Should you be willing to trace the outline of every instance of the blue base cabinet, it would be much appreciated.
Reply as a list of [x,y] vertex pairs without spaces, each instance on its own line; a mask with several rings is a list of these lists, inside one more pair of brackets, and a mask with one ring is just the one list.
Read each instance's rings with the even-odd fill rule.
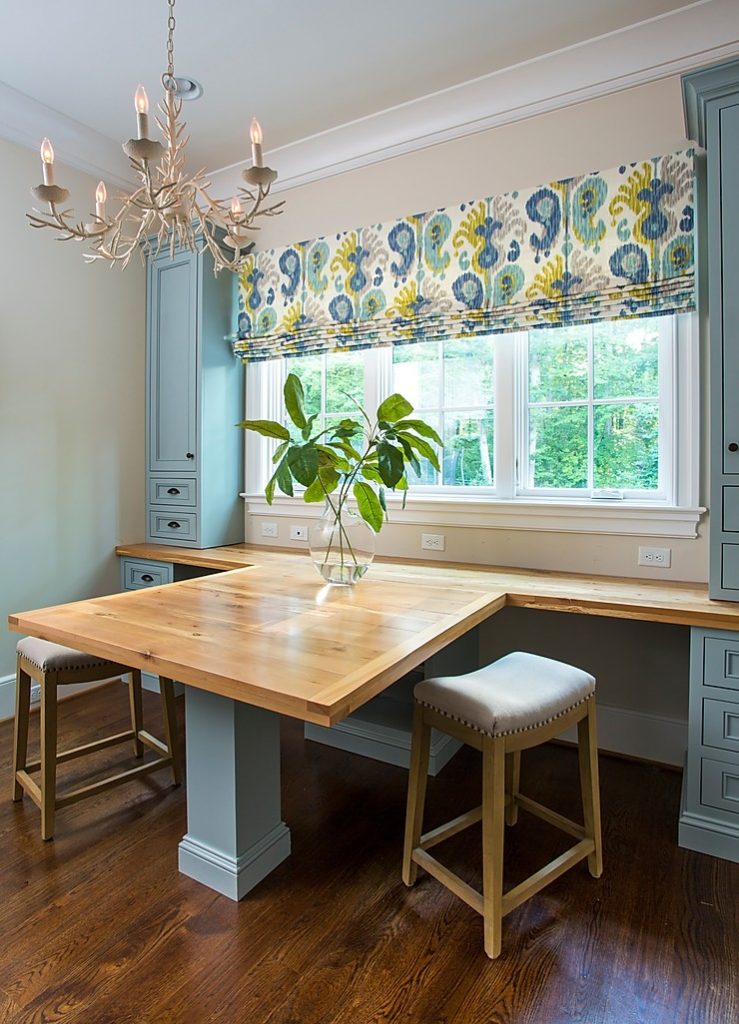
[[679,842],[681,846],[739,862],[739,633],[693,628],[691,634],[689,744],[679,823]]
[[683,92],[688,136],[706,149],[706,173],[698,180],[703,209],[707,212],[707,230],[699,233],[706,239],[707,273],[701,274],[699,306],[702,311],[708,305],[710,352],[710,565],[709,582],[710,596],[718,599],[739,601],[739,290],[736,283],[739,278],[739,91],[739,61],[735,60],[683,76]]
[[163,254],[149,260],[147,287],[147,506],[147,541],[201,549],[244,540],[244,511],[239,495],[243,487],[243,431],[234,425],[243,418],[244,392],[243,365],[234,357],[228,337],[235,318],[235,276],[224,272],[215,278],[209,253],[178,252],[173,258]]

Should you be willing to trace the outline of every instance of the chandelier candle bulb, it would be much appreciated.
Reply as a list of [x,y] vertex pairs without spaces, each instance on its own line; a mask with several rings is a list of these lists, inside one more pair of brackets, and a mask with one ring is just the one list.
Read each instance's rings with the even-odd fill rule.
[[137,115],[137,119],[138,139],[148,139],[148,116],[149,104],[147,95],[144,86],[140,84],[137,89],[135,95],[135,107]]
[[231,212],[233,220],[238,220],[242,215],[243,211],[238,197],[234,197],[231,202]]
[[252,158],[254,167],[263,167],[262,144],[263,139],[261,126],[256,117],[253,116],[250,127],[250,135],[252,146]]
[[98,184],[95,195],[96,203],[96,216],[101,220],[105,220],[105,206],[107,195],[106,187],[102,179]]
[[50,186],[54,184],[54,175],[53,171],[54,153],[52,145],[49,139],[45,137],[42,142],[40,151],[42,162],[44,185]]

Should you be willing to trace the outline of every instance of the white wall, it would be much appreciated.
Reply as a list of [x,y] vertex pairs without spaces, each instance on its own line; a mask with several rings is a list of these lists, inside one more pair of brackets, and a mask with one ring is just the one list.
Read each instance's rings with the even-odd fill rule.
[[[141,540],[144,534],[144,397],[145,279],[142,267],[133,262],[125,272],[84,263],[80,244],[56,242],[51,231],[32,231],[22,212],[33,204],[28,187],[41,179],[40,161],[32,152],[0,139],[0,222],[3,226],[0,259],[0,478],[3,487],[0,508],[0,717],[7,715],[14,687],[1,681],[14,671],[14,648],[18,637],[5,628],[6,614],[119,590],[119,571],[113,549],[117,543]],[[81,173],[57,166],[57,181],[70,188],[80,218],[90,211],[96,181]]]
[[[257,245],[266,248],[514,189],[672,151],[686,146],[679,78],[672,78],[607,96],[333,177],[282,193],[287,202],[284,214],[264,224]],[[543,613],[536,617],[510,612],[504,628],[506,640],[556,656],[569,656],[598,672],[601,697],[609,704],[667,718],[687,718],[687,630],[642,623],[620,623]],[[445,528],[447,546],[443,559],[631,576],[650,575],[668,579],[706,581],[708,563],[707,524],[701,524],[699,538],[655,541],[649,538],[526,531]],[[420,557],[420,534],[430,528],[403,524],[398,512],[377,540],[380,553]],[[651,571],[637,568],[637,547],[647,542],[672,547],[672,569]],[[501,652],[502,634],[492,625],[482,636],[483,654],[491,657]],[[247,515],[247,539],[260,544],[255,517]],[[613,654],[632,644],[627,664]],[[284,519],[278,543],[289,543]]]

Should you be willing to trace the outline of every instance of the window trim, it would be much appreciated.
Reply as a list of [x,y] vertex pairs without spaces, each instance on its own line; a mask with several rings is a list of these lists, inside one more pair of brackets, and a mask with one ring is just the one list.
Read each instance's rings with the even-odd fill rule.
[[[439,487],[414,487],[408,494],[405,511],[400,511],[402,496],[388,494],[390,525],[429,526],[662,537],[694,538],[705,508],[699,505],[700,419],[699,336],[697,314],[679,314],[675,319],[675,400],[673,404],[673,486],[671,499],[658,501],[618,500],[578,497],[516,495],[515,481],[506,476],[498,462],[503,445],[516,448],[513,416],[516,403],[511,389],[505,389],[498,368],[504,359],[516,360],[515,334],[503,334],[496,336],[496,439],[495,492],[488,488],[474,488],[473,494]],[[319,517],[323,507],[304,503],[300,497],[277,496],[269,507],[262,491],[271,471],[271,456],[275,446],[253,432],[245,432],[245,498],[247,512],[257,517],[310,519]],[[282,419],[281,394],[286,361],[279,359],[246,365],[246,407],[250,418]],[[366,385],[366,401],[372,406],[375,395],[390,393],[392,377],[392,351],[389,347],[367,350],[368,360],[374,363],[375,388]],[[509,458],[507,466],[515,466],[515,458]],[[515,425],[520,437],[521,423]]]

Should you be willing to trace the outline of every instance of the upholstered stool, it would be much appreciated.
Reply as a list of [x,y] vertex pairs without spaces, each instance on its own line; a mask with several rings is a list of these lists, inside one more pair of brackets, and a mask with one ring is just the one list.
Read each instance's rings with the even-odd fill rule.
[[[44,840],[53,839],[55,810],[128,781],[133,777],[168,767],[175,785],[180,783],[181,775],[173,685],[172,680],[161,678],[160,683],[166,742],[162,742],[143,729],[141,674],[138,670],[33,637],[26,637],[17,643],[17,675],[14,750],[13,801],[21,800],[25,791],[41,810],[41,833]],[[129,694],[132,729],[57,754],[57,688],[67,684],[93,682],[124,674],[130,674]],[[56,769],[59,764],[128,740],[132,740],[135,757],[143,757],[144,744],[162,755],[154,760],[56,797]],[[41,692],[40,723],[41,749],[39,762],[27,763],[27,750],[32,679],[39,684]],[[40,786],[31,778],[30,773],[40,769]]]
[[[498,957],[501,949],[502,917],[586,857],[591,875],[598,878],[602,872],[602,857],[595,712],[595,680],[588,673],[560,662],[526,653],[513,653],[488,666],[465,675],[424,680],[415,686],[415,705],[402,872],[405,885],[414,885],[419,865],[484,917],[484,948],[490,958]],[[427,833],[422,835],[431,727],[446,732],[483,752],[483,786],[482,805]],[[520,751],[545,742],[575,724],[578,728],[579,765],[584,827],[519,793]],[[508,892],[503,892],[504,821],[515,825],[519,806],[555,826],[578,840],[571,848]],[[478,821],[482,821],[483,867],[483,892],[479,893],[429,854],[429,849]]]

